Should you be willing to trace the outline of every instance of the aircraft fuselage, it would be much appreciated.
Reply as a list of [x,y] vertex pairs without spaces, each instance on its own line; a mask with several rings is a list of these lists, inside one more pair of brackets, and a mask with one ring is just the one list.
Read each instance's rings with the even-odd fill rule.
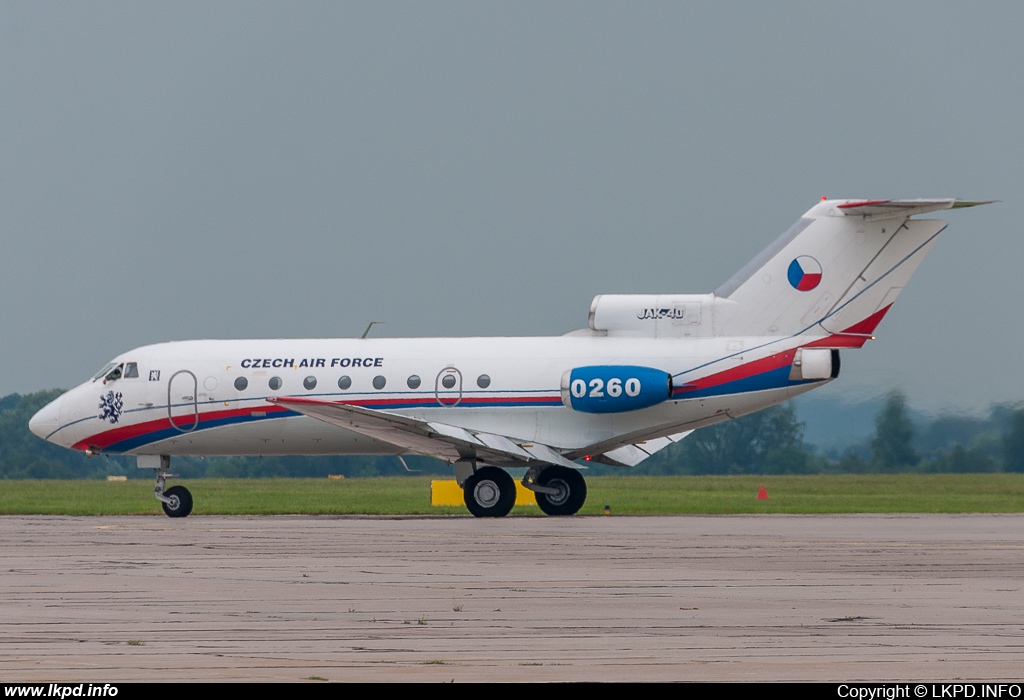
[[[198,340],[144,346],[118,356],[112,364],[134,367],[131,375],[109,380],[99,377],[70,390],[34,419],[32,428],[51,441],[73,449],[112,454],[235,455],[402,454],[409,450],[319,421],[267,401],[277,396],[300,396],[376,409],[546,444],[568,452],[615,440],[628,442],[692,429],[784,401],[825,382],[790,378],[795,348],[821,338],[612,338],[595,335],[587,337],[254,340]],[[673,376],[672,395],[662,402],[639,410],[603,413],[580,412],[565,404],[560,382],[567,370],[586,365],[655,368]]]

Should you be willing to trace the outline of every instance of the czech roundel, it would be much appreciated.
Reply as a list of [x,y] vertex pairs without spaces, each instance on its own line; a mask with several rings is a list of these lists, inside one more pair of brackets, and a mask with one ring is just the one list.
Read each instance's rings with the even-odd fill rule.
[[788,280],[793,287],[800,291],[809,291],[815,289],[820,283],[822,276],[822,269],[818,261],[809,256],[799,256],[791,262],[787,272]]

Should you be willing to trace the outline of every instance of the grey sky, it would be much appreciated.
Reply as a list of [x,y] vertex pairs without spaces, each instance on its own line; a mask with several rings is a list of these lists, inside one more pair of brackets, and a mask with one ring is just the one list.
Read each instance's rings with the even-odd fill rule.
[[844,354],[843,378],[826,391],[862,395],[902,386],[914,404],[928,407],[1024,400],[1024,376],[1019,370],[1022,237],[1020,233],[1024,121],[1024,9],[1017,3],[843,3],[121,3],[6,3],[0,4],[0,293],[2,299],[0,394],[74,385],[118,353],[140,344],[196,337],[325,337],[360,334],[369,320],[385,320],[374,335],[545,335],[583,327],[595,293],[712,291],[823,196],[996,198],[1002,204],[946,214],[951,225],[867,347]]

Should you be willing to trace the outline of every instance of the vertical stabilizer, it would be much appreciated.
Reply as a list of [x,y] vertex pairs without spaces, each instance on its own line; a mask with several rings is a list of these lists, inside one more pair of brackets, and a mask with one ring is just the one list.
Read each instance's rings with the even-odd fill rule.
[[722,307],[716,320],[716,335],[791,335],[804,332],[827,334],[850,332],[868,337],[947,224],[939,220],[909,220],[915,214],[984,203],[944,199],[940,200],[824,200],[810,210],[784,234],[714,292],[716,296],[736,303]]

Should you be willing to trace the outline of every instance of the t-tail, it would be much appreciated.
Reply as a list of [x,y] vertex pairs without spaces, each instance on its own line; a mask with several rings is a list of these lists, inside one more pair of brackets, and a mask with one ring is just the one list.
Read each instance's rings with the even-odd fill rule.
[[913,200],[823,200],[808,211],[793,226],[710,295],[606,295],[595,298],[591,309],[590,328],[614,335],[647,335],[640,330],[654,328],[654,336],[823,336],[822,347],[860,347],[870,336],[947,224],[939,220],[910,218],[927,212],[976,206],[990,202],[949,199],[917,199]]

